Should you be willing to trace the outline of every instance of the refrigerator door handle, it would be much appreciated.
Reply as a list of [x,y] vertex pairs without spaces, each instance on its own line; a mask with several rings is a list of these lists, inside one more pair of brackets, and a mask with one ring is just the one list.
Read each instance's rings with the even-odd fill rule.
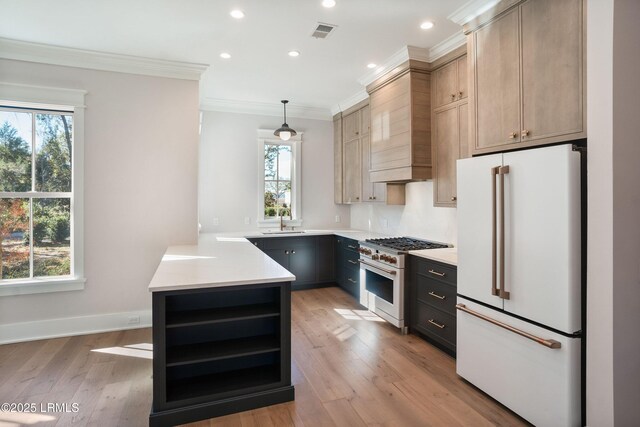
[[491,294],[495,296],[499,295],[497,287],[497,218],[496,209],[497,211],[496,192],[496,177],[498,174],[500,166],[491,168],[492,188],[492,261],[492,281]]
[[500,278],[498,296],[503,299],[510,300],[510,293],[505,290],[505,226],[504,215],[505,211],[504,206],[504,175],[509,173],[509,165],[505,166],[499,167],[498,173],[500,177],[500,197],[499,201],[500,207],[499,206],[500,214],[500,250],[499,248],[500,256]]
[[551,349],[561,349],[561,343],[555,340],[541,338],[494,319],[477,312],[466,307],[466,305],[460,303],[456,305],[456,309],[464,312],[500,327],[524,337]]

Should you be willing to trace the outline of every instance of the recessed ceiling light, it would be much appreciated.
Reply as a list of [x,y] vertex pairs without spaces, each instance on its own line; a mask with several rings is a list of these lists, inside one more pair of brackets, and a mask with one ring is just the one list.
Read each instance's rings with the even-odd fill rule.
[[421,29],[430,29],[434,27],[434,23],[430,21],[424,21],[420,26]]
[[293,50],[292,50],[288,52],[288,55],[292,57],[298,57],[300,55],[299,51]]
[[224,52],[220,54],[220,57],[224,59],[230,59],[231,57],[230,53]]
[[235,9],[230,12],[230,14],[231,16],[236,19],[241,19],[245,17],[245,15],[243,11],[238,9]]
[[331,8],[335,6],[336,5],[336,1],[334,0],[323,0],[322,3],[322,5],[326,8]]
[[367,68],[372,69],[376,67],[377,65],[374,63],[369,63],[367,66]]

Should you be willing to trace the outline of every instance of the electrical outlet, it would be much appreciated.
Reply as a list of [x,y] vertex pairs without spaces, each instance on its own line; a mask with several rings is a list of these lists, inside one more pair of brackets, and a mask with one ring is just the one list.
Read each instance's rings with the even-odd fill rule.
[[219,224],[219,218],[215,217],[214,219],[213,217],[213,224],[214,226],[218,226]]
[[140,322],[140,316],[129,316],[128,319],[128,324],[139,324]]
[[338,215],[336,215],[335,218],[335,222],[337,223],[341,222],[341,217]]
[[244,223],[245,225],[249,225],[251,221],[250,217],[245,217],[244,219]]

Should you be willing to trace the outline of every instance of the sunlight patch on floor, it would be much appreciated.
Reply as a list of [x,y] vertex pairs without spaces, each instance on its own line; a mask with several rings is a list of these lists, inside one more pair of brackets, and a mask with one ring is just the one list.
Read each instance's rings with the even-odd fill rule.
[[363,320],[377,322],[384,322],[385,320],[381,318],[374,313],[370,311],[366,310],[360,310],[342,309],[334,308],[334,311],[341,315],[344,318],[350,320]]
[[138,344],[134,344],[121,347],[113,347],[98,349],[94,349],[90,351],[96,352],[117,355],[125,356],[142,358],[147,359],[153,359],[153,350],[152,344],[146,343],[142,343]]
[[37,424],[56,420],[55,416],[37,413],[19,412],[0,412],[0,427],[17,427],[27,425],[33,425]]

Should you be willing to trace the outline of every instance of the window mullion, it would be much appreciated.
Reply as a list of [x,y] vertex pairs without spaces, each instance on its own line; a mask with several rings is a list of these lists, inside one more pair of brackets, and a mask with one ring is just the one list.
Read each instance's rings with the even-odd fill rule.
[[33,200],[31,197],[29,200],[29,262],[30,278],[34,278],[34,248],[33,242],[34,238],[33,225]]

